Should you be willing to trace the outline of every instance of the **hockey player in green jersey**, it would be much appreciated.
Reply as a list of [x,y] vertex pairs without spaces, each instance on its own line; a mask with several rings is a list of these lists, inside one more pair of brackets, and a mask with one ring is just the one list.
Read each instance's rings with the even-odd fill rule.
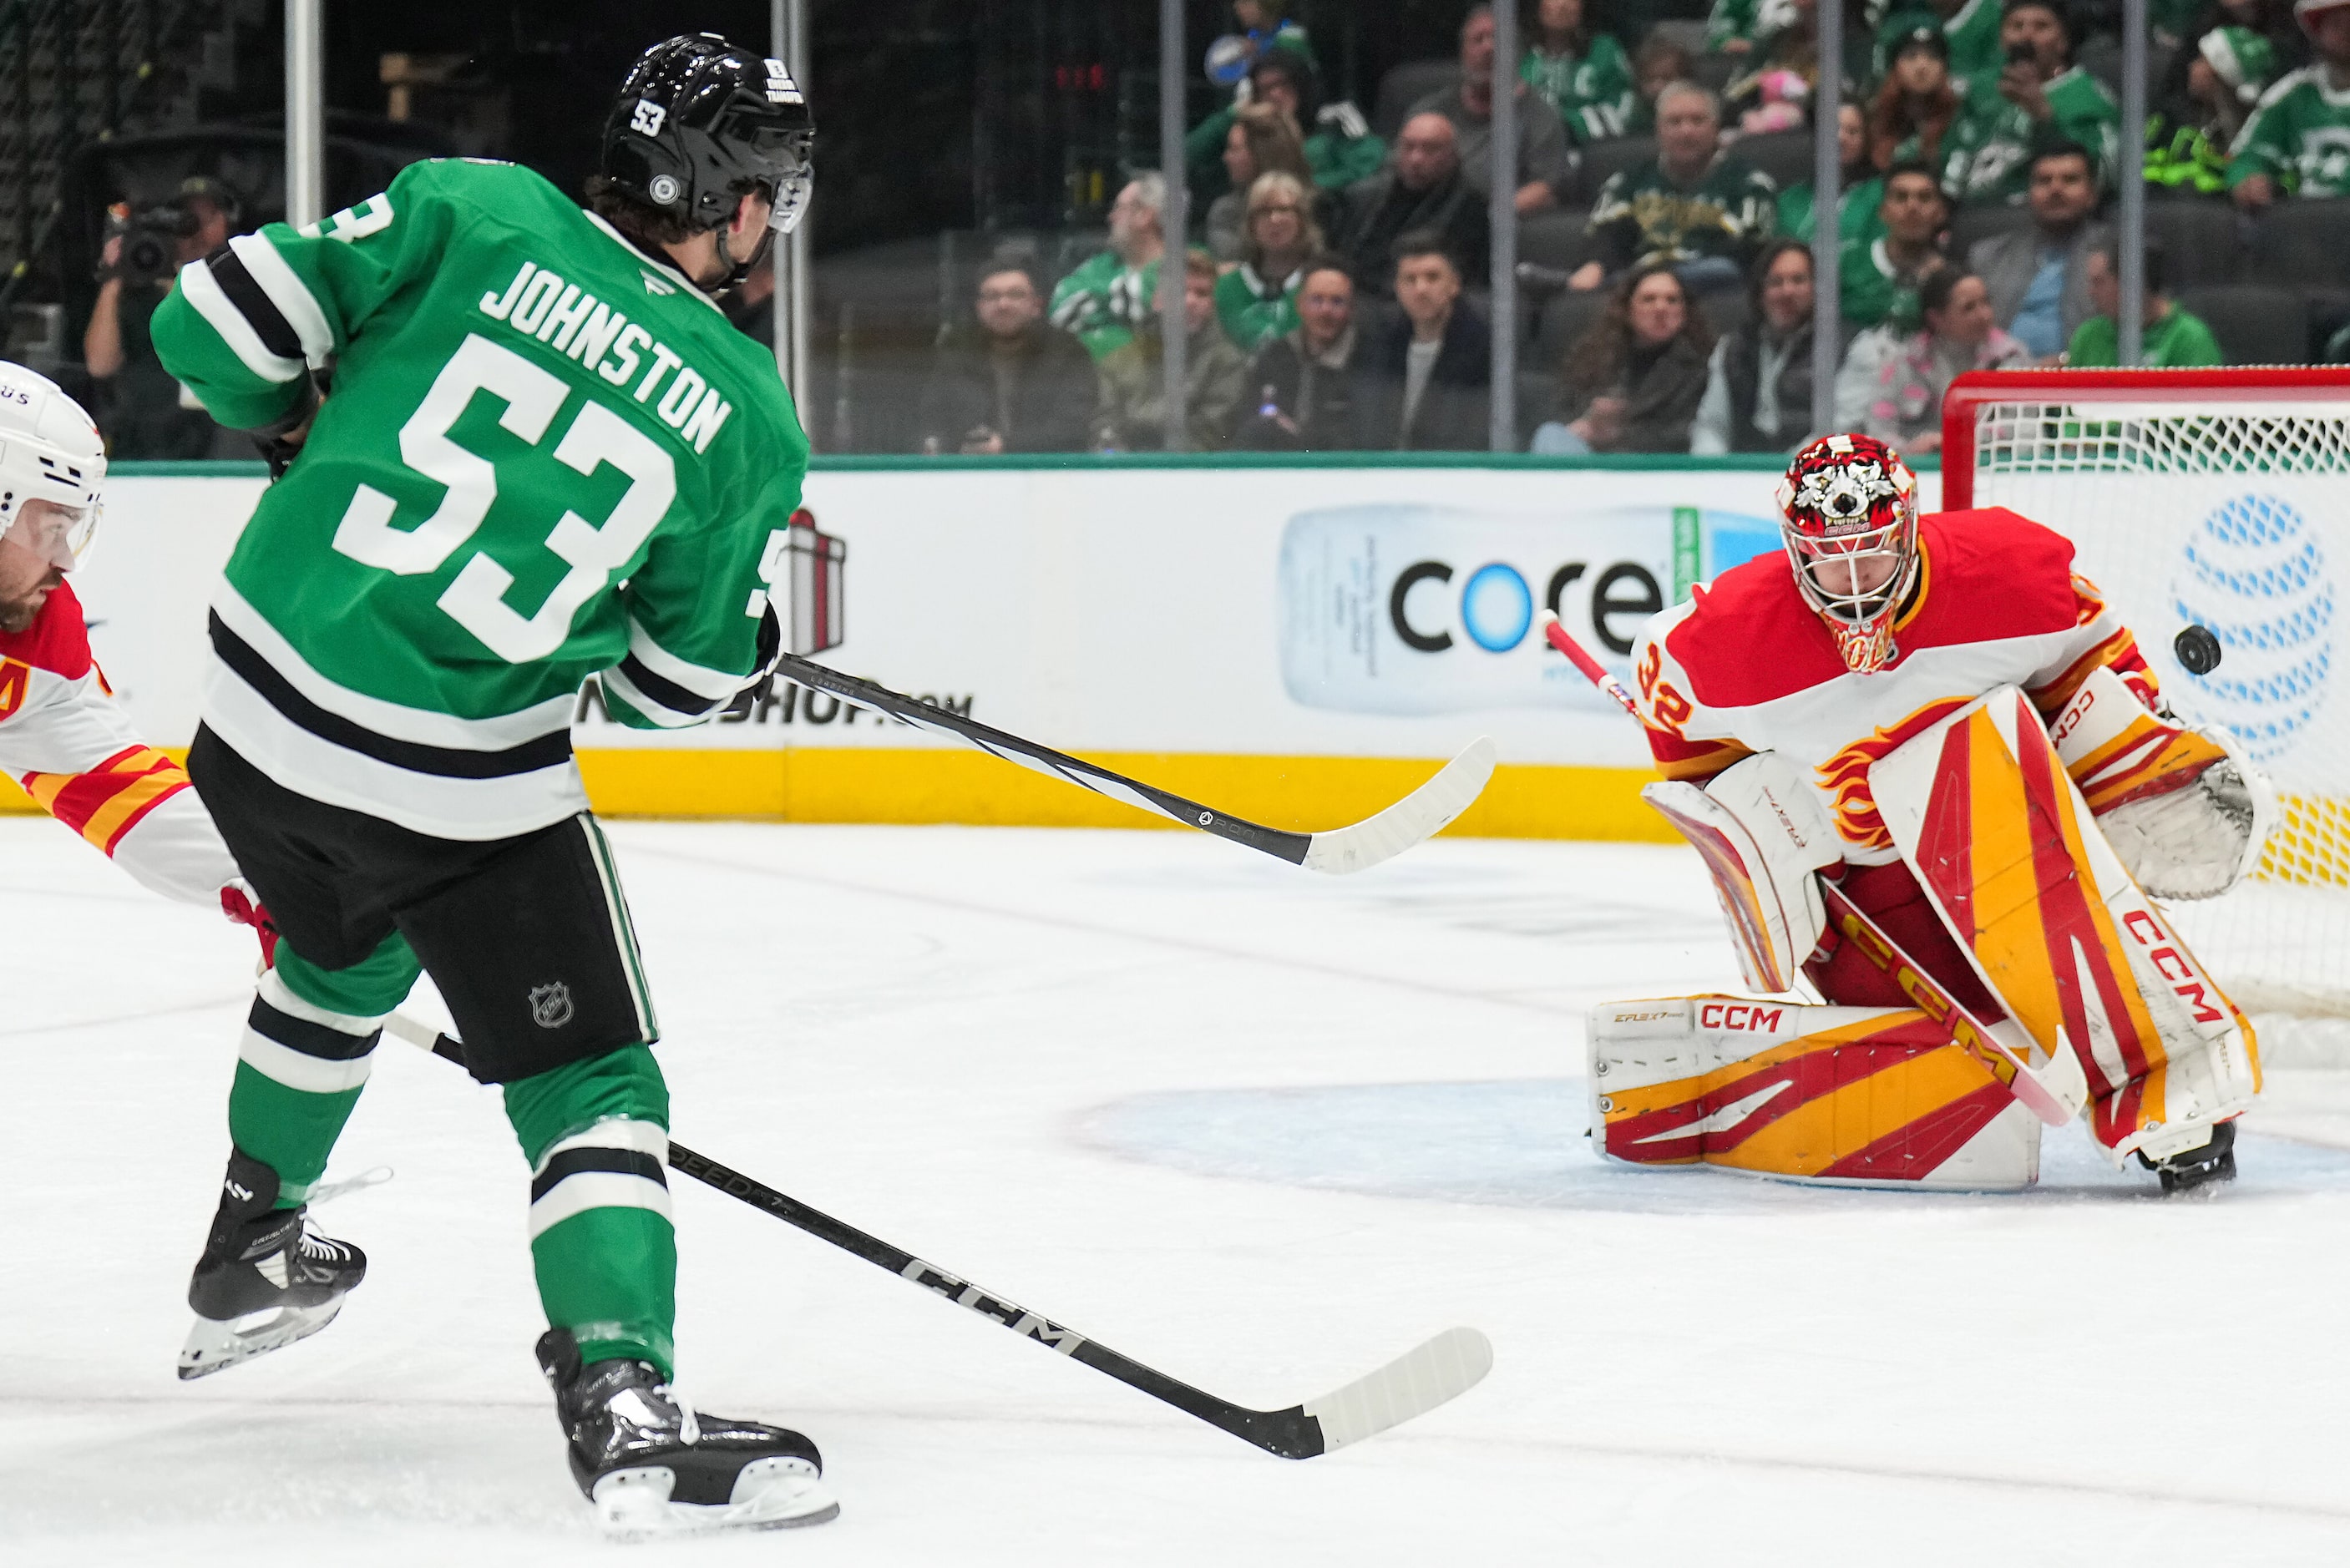
[[2266,91],[2232,146],[2225,180],[2232,199],[2246,211],[2259,211],[2282,195],[2328,199],[2350,194],[2350,0],[2296,0],[2295,13],[2318,57],[2311,65],[2284,75]]
[[[531,1172],[528,1233],[549,1332],[538,1342],[576,1478],[607,1528],[623,1532],[815,1522],[835,1513],[815,1447],[795,1431],[691,1412],[671,1392],[676,1254],[664,1174],[668,1093],[650,1049],[659,1033],[609,849],[588,809],[568,733],[577,690],[594,675],[614,716],[643,727],[699,723],[764,673],[778,633],[769,602],[807,447],[766,349],[734,331],[709,296],[739,281],[806,208],[813,124],[785,67],[702,34],[656,46],[633,66],[609,117],[588,213],[526,169],[463,160],[414,164],[384,194],[300,231],[274,223],[189,266],[153,324],[160,356],[222,422],[260,432],[291,464],[260,501],[215,593],[203,722],[189,760],[196,788],[282,935],[244,1032],[228,1113],[233,1147],[219,1207],[189,1292],[197,1316],[180,1370],[199,1376],[323,1329],[366,1269],[358,1249],[311,1230],[303,1207],[364,1084],[383,1021],[427,971],[458,1023],[473,1075],[498,1085]],[[316,400],[314,376],[332,366],[331,395]]]

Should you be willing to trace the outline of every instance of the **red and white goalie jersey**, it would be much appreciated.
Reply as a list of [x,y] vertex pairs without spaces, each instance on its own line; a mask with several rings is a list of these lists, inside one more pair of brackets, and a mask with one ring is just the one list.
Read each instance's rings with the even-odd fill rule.
[[1787,558],[1777,551],[1738,566],[1650,622],[1636,651],[1637,690],[1653,754],[1664,777],[1701,782],[1753,752],[1773,750],[1805,767],[1846,841],[1846,860],[1856,865],[1887,864],[1899,858],[1870,798],[1866,771],[1875,761],[1996,685],[2021,685],[2045,716],[2056,714],[2093,669],[2110,665],[2151,708],[2157,685],[2130,633],[2111,613],[2095,586],[2071,570],[2074,545],[2061,535],[2002,507],[1922,517],[1919,581],[1893,626],[1898,654],[1882,670],[1850,672],[1815,612],[1798,596]]
[[181,766],[140,739],[104,681],[90,650],[81,606],[68,585],[54,587],[31,627],[19,633],[0,632],[0,765],[43,809],[74,830],[148,888],[176,899],[224,907],[236,919],[249,919],[249,908],[234,863]]

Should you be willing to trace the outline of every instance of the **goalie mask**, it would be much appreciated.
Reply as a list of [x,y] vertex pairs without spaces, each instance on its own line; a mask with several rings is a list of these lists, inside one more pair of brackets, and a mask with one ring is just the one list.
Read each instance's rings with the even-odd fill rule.
[[57,567],[71,570],[89,544],[100,514],[100,492],[108,462],[101,439],[88,413],[56,383],[20,366],[0,360],[0,535]]
[[1861,674],[1883,670],[1897,654],[1892,629],[1901,604],[1917,580],[1918,566],[1918,518],[1916,478],[1890,446],[1865,434],[1836,434],[1816,440],[1795,455],[1778,489],[1783,536],[1802,596],[1825,623],[1848,670]]

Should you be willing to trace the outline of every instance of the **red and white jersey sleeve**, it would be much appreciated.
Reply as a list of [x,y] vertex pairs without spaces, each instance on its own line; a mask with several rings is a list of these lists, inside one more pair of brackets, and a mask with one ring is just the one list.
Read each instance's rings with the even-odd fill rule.
[[2001,684],[2022,686],[2044,714],[2054,714],[2094,668],[2110,665],[2150,704],[2157,697],[2154,680],[2129,631],[2114,618],[2095,587],[2072,571],[2072,542],[2002,507],[1931,514],[1922,520],[1919,587],[1895,628],[1897,656],[1883,670],[1859,675],[1846,670],[1825,627],[1798,593],[1787,557],[1775,552],[1736,567],[1650,622],[1634,650],[1637,694],[1656,763],[1667,777],[1701,782],[1749,753],[1773,750],[1803,768],[1839,827],[1848,862],[1885,865],[1898,858],[1868,789],[1874,763],[1947,714]]
[[168,897],[219,908],[222,889],[237,882],[237,868],[183,770],[166,754],[145,744],[107,687],[90,652],[81,606],[68,586],[52,590],[33,626],[23,633],[0,633],[0,769],[16,780],[36,803],[109,857],[142,884]]

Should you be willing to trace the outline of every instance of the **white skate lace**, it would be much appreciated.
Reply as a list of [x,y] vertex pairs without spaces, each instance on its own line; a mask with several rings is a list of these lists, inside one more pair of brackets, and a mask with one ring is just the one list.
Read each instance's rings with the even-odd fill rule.
[[680,1438],[684,1445],[691,1446],[698,1442],[700,1433],[697,1415],[687,1397],[671,1384],[662,1383],[655,1386],[653,1393],[674,1405],[679,1411],[681,1418]]

